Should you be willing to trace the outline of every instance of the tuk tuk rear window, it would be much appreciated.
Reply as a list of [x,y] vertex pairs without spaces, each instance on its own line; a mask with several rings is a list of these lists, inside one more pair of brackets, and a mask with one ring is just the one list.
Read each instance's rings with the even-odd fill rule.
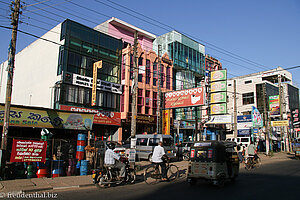
[[249,138],[241,138],[241,142],[249,142]]
[[[215,148],[205,146],[203,147],[195,147],[191,149],[191,160],[197,161],[200,162],[224,162],[225,160],[225,149]],[[192,156],[193,154],[193,158]]]

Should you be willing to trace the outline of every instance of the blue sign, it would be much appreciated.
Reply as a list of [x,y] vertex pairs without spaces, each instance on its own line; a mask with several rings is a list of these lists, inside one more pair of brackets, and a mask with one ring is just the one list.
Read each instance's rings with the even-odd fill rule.
[[237,116],[237,123],[253,122],[252,121],[252,116],[250,115],[239,115],[241,116]]
[[253,133],[258,134],[258,130],[259,129],[255,128],[253,129]]
[[179,133],[179,141],[181,141],[182,143],[183,139],[183,133]]
[[252,129],[240,129],[242,130],[238,130],[238,132],[237,136],[250,136],[251,130]]

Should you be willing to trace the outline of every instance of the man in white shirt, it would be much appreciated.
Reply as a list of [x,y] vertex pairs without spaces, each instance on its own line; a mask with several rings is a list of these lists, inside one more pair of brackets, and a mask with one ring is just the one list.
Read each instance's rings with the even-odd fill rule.
[[112,167],[117,168],[120,170],[119,177],[122,179],[124,179],[125,175],[125,164],[120,161],[120,155],[119,155],[112,150],[115,148],[115,144],[114,143],[110,143],[106,145],[108,146],[108,148],[105,153],[104,164]]
[[167,181],[166,165],[163,161],[162,158],[165,154],[165,152],[163,146],[163,142],[160,141],[158,146],[155,147],[153,153],[152,158],[152,162],[156,164],[160,165],[162,172],[162,179],[163,181]]

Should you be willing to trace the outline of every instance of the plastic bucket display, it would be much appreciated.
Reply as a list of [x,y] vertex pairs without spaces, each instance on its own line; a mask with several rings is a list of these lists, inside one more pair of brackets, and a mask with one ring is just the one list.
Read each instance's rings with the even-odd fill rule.
[[81,176],[86,175],[87,175],[88,171],[88,162],[90,161],[86,160],[82,160],[81,163],[80,170],[80,174]]
[[52,177],[55,178],[53,177],[58,177],[62,175],[63,174],[63,170],[61,169],[54,169],[52,172]]
[[85,159],[84,158],[84,154],[85,148],[84,150],[86,143],[85,144],[86,140],[85,142],[86,138],[86,134],[78,134],[77,146],[76,159],[81,160]]
[[36,174],[37,175],[37,179],[38,178],[48,177],[49,174],[48,169],[39,169]]

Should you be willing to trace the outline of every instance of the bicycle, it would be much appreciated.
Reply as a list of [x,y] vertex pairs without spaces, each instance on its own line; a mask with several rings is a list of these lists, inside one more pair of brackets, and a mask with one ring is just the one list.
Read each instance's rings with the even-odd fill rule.
[[255,156],[248,156],[245,160],[245,168],[246,170],[250,170],[256,168],[260,168],[261,166],[261,160],[257,155]]
[[[144,179],[145,183],[150,185],[153,184],[157,183],[162,177],[162,175],[159,168],[159,164],[154,163],[154,165],[147,167],[144,171]],[[172,181],[176,180],[179,176],[179,171],[177,166],[173,164],[169,164],[169,161],[167,161],[166,166],[167,175],[167,179],[170,181]]]

